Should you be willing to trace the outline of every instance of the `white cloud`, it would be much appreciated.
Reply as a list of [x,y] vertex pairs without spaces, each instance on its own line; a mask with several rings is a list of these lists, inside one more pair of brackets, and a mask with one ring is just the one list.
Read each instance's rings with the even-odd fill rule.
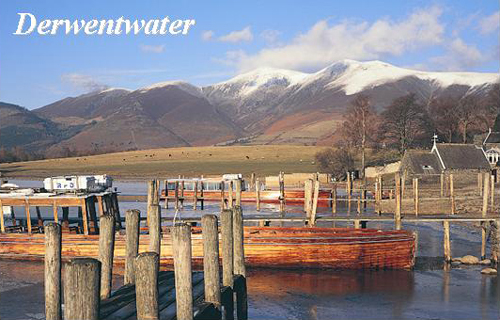
[[483,63],[487,58],[478,50],[476,46],[467,44],[461,38],[456,38],[446,45],[446,52],[444,55],[432,58],[429,60],[433,63],[436,64],[439,69],[450,71],[457,71],[466,70],[469,68],[475,67]]
[[218,40],[222,42],[230,42],[234,43],[246,41],[252,41],[253,39],[253,34],[252,34],[250,26],[248,26],[243,29],[238,31],[233,31],[229,33],[226,35],[219,37]]
[[75,73],[71,73],[67,74],[63,74],[61,77],[61,81],[68,84],[77,89],[81,89],[88,92],[93,91],[98,91],[103,90],[109,87],[97,80],[91,76],[83,74]]
[[203,41],[208,41],[213,39],[214,35],[214,31],[210,30],[206,30],[208,31],[203,31],[201,36]]
[[320,21],[313,25],[306,33],[297,35],[289,44],[266,48],[253,55],[248,55],[243,52],[236,55],[232,53],[226,57],[226,63],[237,66],[240,71],[245,71],[264,66],[284,68],[299,70],[316,70],[338,60],[346,58],[362,60],[381,58],[385,56],[399,56],[407,52],[427,46],[438,44],[443,42],[444,25],[439,20],[442,13],[442,9],[437,6],[415,11],[405,19],[398,21],[393,21],[389,19],[381,19],[371,23],[364,21],[344,21],[337,24],[331,25],[325,20]]
[[267,29],[262,32],[261,32],[260,36],[269,44],[271,45],[275,45],[277,43],[278,39],[281,34],[281,32],[277,30],[269,29]]
[[491,15],[484,18],[479,21],[479,27],[482,34],[488,34],[493,32],[497,30],[500,26],[500,11],[497,11]]
[[165,46],[164,44],[160,45],[150,45],[140,44],[140,47],[141,51],[148,53],[160,53],[164,52],[165,48]]

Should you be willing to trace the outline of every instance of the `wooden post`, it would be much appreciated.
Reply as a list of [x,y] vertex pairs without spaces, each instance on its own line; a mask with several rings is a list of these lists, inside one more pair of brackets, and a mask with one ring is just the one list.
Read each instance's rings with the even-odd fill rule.
[[160,257],[161,239],[161,218],[160,211],[161,209],[159,205],[153,205],[149,207],[149,211],[148,216],[150,217],[149,222],[149,251],[157,253]]
[[165,195],[165,199],[164,208],[167,209],[168,209],[168,199],[169,195],[168,186],[168,180],[164,180]]
[[61,226],[57,223],[50,223],[45,226],[45,278],[44,282],[45,292],[45,318],[48,320],[62,320],[61,301]]
[[226,286],[233,287],[233,278],[234,274],[233,270],[233,233],[232,210],[224,209],[221,213],[221,233],[222,241],[223,269],[223,285]]
[[453,174],[450,173],[449,178],[450,197],[451,203],[451,214],[454,215],[455,213],[455,205],[454,188],[454,183]]
[[494,201],[495,185],[495,178],[492,174],[491,176],[491,184],[490,193],[491,197],[490,198],[490,204],[493,209],[494,206]]
[[443,197],[444,197],[444,174],[442,173],[440,173],[440,196]]
[[336,214],[337,212],[337,185],[335,184],[334,188],[332,190],[332,199],[333,197],[332,204],[332,214]]
[[413,180],[414,196],[414,203],[415,215],[418,216],[419,212],[419,180],[418,178],[414,178]]
[[[484,180],[483,187],[483,200],[482,217],[486,217],[488,211],[489,189],[490,184],[489,182],[490,178],[489,177],[489,173],[485,173],[483,176]],[[482,222],[481,225],[482,236],[481,249],[481,259],[484,259],[486,255],[486,240],[487,242],[486,228],[484,222]]]
[[304,209],[307,218],[310,218],[311,210],[311,202],[312,190],[313,182],[311,179],[307,179],[304,183]]
[[1,199],[0,200],[0,229],[2,233],[5,233],[5,227],[4,214],[3,207]]
[[396,173],[395,176],[396,193],[395,196],[396,200],[395,219],[395,229],[400,231],[401,227],[401,211],[402,201],[401,196],[402,198],[401,189],[401,178],[399,173]]
[[363,210],[365,211],[367,207],[367,192],[366,185],[363,185],[363,187],[361,191],[361,198],[363,206]]
[[80,205],[82,215],[83,229],[85,235],[88,235],[89,233],[88,213],[87,204],[87,198],[85,198],[81,200],[81,207]]
[[251,190],[252,189],[255,187],[256,179],[256,175],[253,171],[251,174],[250,181],[249,189]]
[[482,173],[478,173],[477,178],[477,190],[479,195],[481,196],[482,194],[482,179],[483,181]]
[[314,226],[316,222],[316,218],[318,202],[319,194],[320,183],[319,180],[315,180],[317,181],[314,181],[314,186],[313,202],[311,211],[309,224],[310,226]]
[[156,252],[145,252],[138,255],[135,260],[135,280],[136,300],[137,320],[159,320],[159,315],[158,298],[159,300],[158,285],[159,256]]
[[180,207],[183,208],[184,206],[184,201],[185,199],[184,198],[185,182],[183,179],[180,184]]
[[443,220],[443,228],[444,236],[443,234],[444,244],[444,256],[446,264],[451,262],[451,254],[450,235],[450,230],[449,221],[445,220],[444,222]]
[[193,210],[196,210],[197,206],[198,198],[198,182],[196,181],[194,182],[193,197]]
[[174,207],[176,211],[179,210],[179,181],[175,181],[175,182],[174,199],[175,197]]
[[64,278],[64,319],[75,319],[98,320],[100,303],[99,295],[100,285],[99,286],[100,278],[101,265],[98,260],[90,258],[75,258],[65,265]]
[[256,211],[260,211],[260,183],[259,179],[257,179],[255,185],[256,204]]
[[26,198],[25,203],[25,209],[27,225],[28,234],[30,234],[32,233],[32,229],[30,213],[30,206],[28,201]]
[[218,224],[217,216],[208,214],[202,217],[203,255],[204,278],[205,292],[205,301],[212,303],[219,309],[221,305],[221,294],[219,266],[219,247]]
[[140,217],[140,210],[127,210],[126,215],[126,252],[125,265],[124,284],[131,284],[135,283],[135,259],[138,254],[139,245]]
[[244,243],[243,214],[241,206],[235,206],[233,209],[233,249],[234,253],[233,260],[233,264],[234,274],[239,275],[246,277],[245,259],[244,252]]
[[280,198],[280,212],[284,212],[285,208],[285,195],[284,176],[284,172],[280,172],[279,177]]
[[356,229],[360,229],[360,220],[356,220],[358,219],[354,220],[354,228]]
[[101,263],[101,278],[100,295],[101,299],[106,299],[110,297],[112,286],[112,273],[114,252],[115,234],[115,220],[113,215],[108,214],[100,217],[99,249],[99,260]]
[[235,191],[236,195],[235,196],[235,202],[236,206],[241,206],[242,189],[241,185],[242,181],[241,179],[237,179],[236,181],[235,179]]
[[233,192],[234,184],[232,179],[229,183],[228,196],[228,202],[227,207],[228,209],[232,209],[234,204]]
[[358,194],[357,201],[357,214],[359,215],[361,212],[361,196],[362,195]]
[[225,209],[226,208],[225,199],[225,182],[224,180],[220,182],[221,196],[221,211]]
[[[204,182],[202,181],[200,182],[201,186],[199,187],[201,187],[200,194],[201,198],[200,202],[201,200],[200,207],[201,205],[201,210],[204,210]],[[202,177],[203,179],[203,176]]]
[[176,305],[177,309],[176,319],[181,320],[193,320],[193,306],[192,283],[192,267],[191,262],[192,258],[191,239],[191,227],[187,224],[183,223],[172,226],[172,242],[175,276],[176,298]]

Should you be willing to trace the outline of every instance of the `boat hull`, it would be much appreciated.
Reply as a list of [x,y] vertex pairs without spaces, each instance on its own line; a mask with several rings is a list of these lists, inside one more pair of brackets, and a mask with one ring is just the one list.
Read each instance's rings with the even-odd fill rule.
[[[409,269],[414,265],[415,246],[415,237],[412,233],[405,231],[381,231],[370,229],[325,228],[283,228],[261,227],[245,227],[245,238],[244,245],[246,265],[251,267],[295,269],[301,268],[362,269],[384,268],[393,269]],[[0,234],[0,258],[43,260],[45,251],[43,234],[12,234]],[[62,254],[64,260],[76,257],[98,257],[98,235],[63,234],[62,241]],[[193,265],[197,268],[202,267],[203,257],[203,244],[201,230],[193,227],[192,243]],[[167,229],[162,235],[161,256],[161,265],[169,270],[173,265],[171,239]],[[117,234],[115,242],[115,264],[119,266],[124,264],[125,250],[125,235]],[[139,251],[143,252],[148,250],[149,236],[141,233]]]

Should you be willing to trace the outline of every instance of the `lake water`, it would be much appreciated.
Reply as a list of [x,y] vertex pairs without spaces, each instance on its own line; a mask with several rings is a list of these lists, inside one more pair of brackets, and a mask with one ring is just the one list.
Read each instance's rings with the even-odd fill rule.
[[[440,263],[424,265],[413,271],[390,270],[366,271],[301,271],[249,269],[248,276],[249,312],[250,319],[499,319],[500,287],[499,277],[480,275],[481,266],[464,266],[444,271]],[[0,261],[0,319],[43,319],[43,263]],[[403,224],[404,229],[414,230],[419,234],[418,256],[423,257],[442,257],[442,226],[437,223]],[[451,224],[451,242],[453,256],[474,255],[478,256],[480,251],[480,231],[463,226]],[[114,183],[123,194],[146,194],[146,183],[126,181]],[[121,202],[120,211],[133,208],[145,210],[145,203],[135,202]],[[214,213],[219,211],[218,203],[208,203],[202,213]],[[259,214],[276,214],[276,205],[265,205]],[[187,205],[180,217],[200,215],[201,211],[194,211]],[[367,227],[384,229],[393,228],[391,223],[372,223]],[[287,207],[287,216],[301,215],[301,207]],[[41,186],[41,181],[15,181],[20,186]],[[244,205],[244,214],[255,214],[254,205]],[[327,208],[319,208],[321,215],[329,215]],[[174,215],[173,209],[163,215]],[[120,280],[117,276],[115,283],[120,286]],[[20,210],[15,215],[24,213]],[[50,216],[48,210],[44,215]]]

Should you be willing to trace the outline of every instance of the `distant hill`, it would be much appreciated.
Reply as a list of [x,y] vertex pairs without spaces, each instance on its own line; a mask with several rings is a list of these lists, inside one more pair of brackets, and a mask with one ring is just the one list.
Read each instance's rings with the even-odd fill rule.
[[424,104],[434,98],[442,96],[484,95],[498,79],[498,74],[491,73],[441,72],[423,72],[396,67],[380,61],[361,62],[343,59],[315,73],[304,73],[295,71],[269,68],[261,68],[220,83],[200,88],[183,81],[170,81],[135,90],[119,89],[109,89],[60,100],[31,112],[18,106],[12,120],[3,119],[1,143],[6,146],[25,145],[31,148],[48,148],[49,152],[66,147],[74,150],[101,151],[113,151],[180,146],[195,146],[219,144],[289,144],[328,145],[335,139],[334,133],[341,123],[343,111],[354,97],[361,93],[369,95],[376,108],[381,109],[395,98],[410,93],[415,93]]

